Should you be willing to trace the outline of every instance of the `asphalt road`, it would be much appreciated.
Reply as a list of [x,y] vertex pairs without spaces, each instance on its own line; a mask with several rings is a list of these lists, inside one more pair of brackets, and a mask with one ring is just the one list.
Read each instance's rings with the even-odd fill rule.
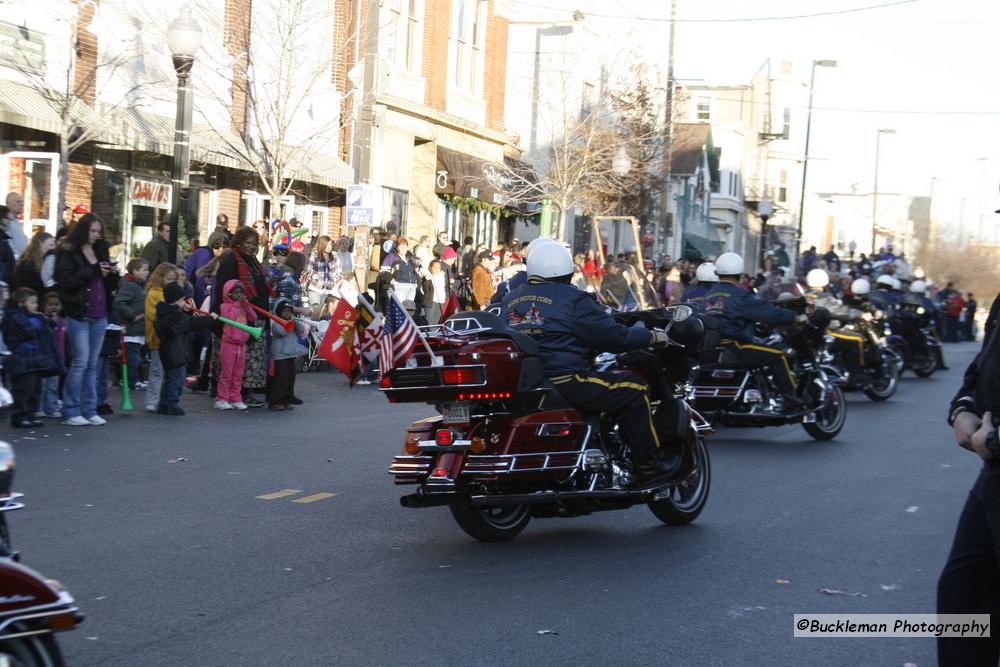
[[[444,509],[404,510],[385,467],[401,445],[406,424],[429,413],[424,405],[390,406],[372,386],[348,390],[341,376],[327,373],[299,376],[299,394],[309,401],[292,413],[215,413],[204,396],[184,396],[189,416],[115,415],[107,426],[73,429],[52,424],[33,433],[0,431],[15,441],[18,457],[16,488],[27,494],[28,508],[10,516],[14,542],[27,564],[65,583],[88,617],[81,627],[60,637],[71,666],[372,665],[665,665],[873,665],[934,664],[934,642],[927,639],[793,639],[793,613],[933,613],[936,579],[948,550],[960,508],[979,468],[975,458],[954,446],[943,416],[975,347],[967,344],[946,348],[952,370],[921,381],[908,374],[894,400],[880,405],[853,394],[846,428],[835,442],[816,443],[799,427],[721,431],[710,439],[713,473],[711,497],[701,518],[688,528],[665,528],[645,507],[572,519],[537,519],[513,543],[479,544],[466,537]],[[861,595],[824,595],[822,587]]]

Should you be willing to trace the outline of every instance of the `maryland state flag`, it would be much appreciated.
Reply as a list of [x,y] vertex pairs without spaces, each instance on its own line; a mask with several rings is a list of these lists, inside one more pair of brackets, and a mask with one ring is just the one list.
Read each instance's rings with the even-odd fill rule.
[[347,376],[353,386],[359,374],[358,362],[355,355],[355,328],[358,312],[344,299],[340,299],[331,317],[330,323],[322,341],[317,350],[318,354]]

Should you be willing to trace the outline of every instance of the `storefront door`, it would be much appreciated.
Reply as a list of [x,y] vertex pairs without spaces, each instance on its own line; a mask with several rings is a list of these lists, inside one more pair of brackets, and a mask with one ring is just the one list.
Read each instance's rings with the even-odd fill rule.
[[46,231],[52,234],[56,232],[60,212],[56,210],[58,206],[60,157],[57,153],[50,153],[19,151],[13,151],[3,155],[1,181],[4,185],[4,195],[11,192],[20,193],[24,199],[24,211],[22,216],[25,234],[30,238],[35,232]]

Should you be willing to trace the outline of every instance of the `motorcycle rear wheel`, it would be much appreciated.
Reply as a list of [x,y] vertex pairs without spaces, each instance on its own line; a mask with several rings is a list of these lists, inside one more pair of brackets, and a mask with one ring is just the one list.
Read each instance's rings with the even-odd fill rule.
[[810,436],[817,440],[830,440],[837,436],[842,429],[846,421],[846,404],[841,387],[831,386],[823,400],[823,404],[816,412],[816,422],[803,423],[803,427]]
[[693,453],[695,472],[682,483],[672,488],[668,497],[657,500],[651,500],[647,504],[652,513],[664,524],[672,526],[686,525],[695,520],[704,508],[710,489],[711,474],[710,461],[704,438],[698,435]]
[[485,508],[473,506],[466,495],[451,501],[450,508],[453,518],[466,533],[477,540],[487,542],[499,542],[511,540],[519,534],[531,520],[530,508],[526,505],[500,508]]
[[64,667],[65,665],[60,651],[54,637],[50,634],[24,637],[8,640],[0,640],[0,665],[10,664],[19,667]]
[[882,365],[881,371],[878,377],[874,383],[863,390],[866,396],[873,401],[884,401],[893,396],[897,388],[900,377],[900,372],[898,367],[889,360],[885,360]]

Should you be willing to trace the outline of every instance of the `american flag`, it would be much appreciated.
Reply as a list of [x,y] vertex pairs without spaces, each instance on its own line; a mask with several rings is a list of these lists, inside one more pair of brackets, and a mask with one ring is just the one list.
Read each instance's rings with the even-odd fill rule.
[[382,373],[386,373],[400,365],[410,356],[420,340],[418,331],[413,321],[400,305],[394,296],[390,296],[385,315],[385,332],[380,339],[380,369]]

